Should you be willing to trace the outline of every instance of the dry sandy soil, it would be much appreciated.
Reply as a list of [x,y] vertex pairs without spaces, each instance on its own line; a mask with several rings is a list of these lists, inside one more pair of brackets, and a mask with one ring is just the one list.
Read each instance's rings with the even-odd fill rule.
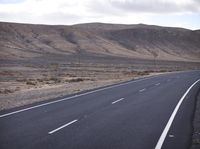
[[47,67],[37,66],[19,66],[1,67],[0,71],[1,75],[0,84],[0,110],[2,110],[20,106],[23,105],[45,100],[70,94],[103,86],[119,82],[124,81],[130,80],[142,76],[151,75],[152,71],[134,71],[130,69],[121,66],[109,67],[102,64],[97,65],[93,66],[89,66],[84,64],[73,66],[60,66],[53,64]]
[[[149,61],[146,65],[143,60],[132,63],[127,60],[123,63],[118,60],[111,60],[113,63],[109,65],[112,62],[107,61],[107,64],[98,63],[94,64],[89,63],[66,64],[58,64],[58,63],[38,65],[39,64],[28,64],[24,65],[15,63],[8,66],[8,64],[1,65],[0,70],[0,110],[8,109],[11,108],[40,101],[63,96],[69,94],[75,93],[81,91],[103,86],[123,81],[131,80],[139,77],[154,74],[165,72],[173,71],[182,70],[183,66],[182,65],[186,66],[186,65],[181,62],[179,66],[176,61],[176,67],[174,67],[175,63],[169,62],[158,62],[155,66],[153,62]],[[192,63],[191,64],[187,63],[187,64],[187,68],[196,67],[200,67],[199,65]]]

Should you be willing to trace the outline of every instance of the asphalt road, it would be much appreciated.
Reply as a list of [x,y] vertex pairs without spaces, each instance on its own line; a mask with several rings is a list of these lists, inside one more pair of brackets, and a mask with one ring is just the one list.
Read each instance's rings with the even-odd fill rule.
[[200,87],[200,71],[192,71],[188,72],[173,73],[140,79],[84,92],[74,95],[39,103],[0,112],[0,149],[155,149],[185,149],[189,147],[191,139],[192,127],[192,121],[195,104],[195,99]]

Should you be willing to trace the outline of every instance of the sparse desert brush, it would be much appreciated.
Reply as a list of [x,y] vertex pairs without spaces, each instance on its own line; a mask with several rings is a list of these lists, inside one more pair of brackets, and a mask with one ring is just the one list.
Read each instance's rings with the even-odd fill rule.
[[25,83],[28,85],[35,85],[33,86],[37,85],[37,82],[35,81],[31,81],[29,80]]
[[67,76],[72,77],[78,77],[76,75],[72,74],[67,74]]
[[165,70],[161,69],[161,70],[156,71],[158,72],[171,72],[169,70]]
[[124,72],[125,75],[139,75],[140,76],[147,75],[153,71],[131,71],[129,72]]
[[152,72],[154,71],[139,71],[138,70],[137,75],[142,75],[140,76],[144,75],[148,75]]
[[48,79],[50,80],[48,81],[54,81],[56,83],[60,83],[61,81],[61,79],[60,78],[52,77]]
[[26,82],[28,80],[23,78],[19,78],[15,80],[18,82]]
[[44,82],[46,80],[42,78],[38,78],[37,81],[40,82]]
[[74,79],[64,80],[67,82],[80,82],[85,80],[82,78],[72,78]]
[[55,77],[51,77],[51,78],[48,79],[52,81],[57,81],[59,79]]
[[34,80],[27,80],[34,83],[48,84],[58,83],[62,82],[61,78],[53,77],[45,77],[43,78],[38,78]]
[[0,94],[4,94],[13,93],[15,91],[11,89],[0,89]]
[[15,89],[15,91],[20,91],[20,87],[18,85]]

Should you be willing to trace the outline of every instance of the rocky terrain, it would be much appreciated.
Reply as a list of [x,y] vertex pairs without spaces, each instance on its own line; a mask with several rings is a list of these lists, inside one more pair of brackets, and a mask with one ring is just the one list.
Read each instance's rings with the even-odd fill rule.
[[200,61],[200,34],[199,30],[195,31],[181,28],[172,28],[146,25],[142,24],[134,25],[105,24],[99,23],[81,24],[69,26],[32,25],[26,24],[4,23],[0,22],[0,43],[1,49],[0,53],[1,59],[9,60],[18,59],[18,60],[43,57],[47,58],[51,56],[75,55],[82,56],[82,55],[89,56],[97,55],[106,56],[113,56],[129,58],[150,59],[182,61]]

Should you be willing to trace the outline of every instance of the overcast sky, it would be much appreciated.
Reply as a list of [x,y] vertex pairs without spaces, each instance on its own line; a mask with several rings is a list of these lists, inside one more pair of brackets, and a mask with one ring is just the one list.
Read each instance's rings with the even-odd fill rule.
[[61,24],[68,25],[80,23],[93,22],[115,23],[126,24],[135,24],[139,23],[159,25],[166,26],[171,26],[182,27],[192,29],[200,29],[200,0],[0,0],[0,21],[7,22],[29,23],[40,24]]

